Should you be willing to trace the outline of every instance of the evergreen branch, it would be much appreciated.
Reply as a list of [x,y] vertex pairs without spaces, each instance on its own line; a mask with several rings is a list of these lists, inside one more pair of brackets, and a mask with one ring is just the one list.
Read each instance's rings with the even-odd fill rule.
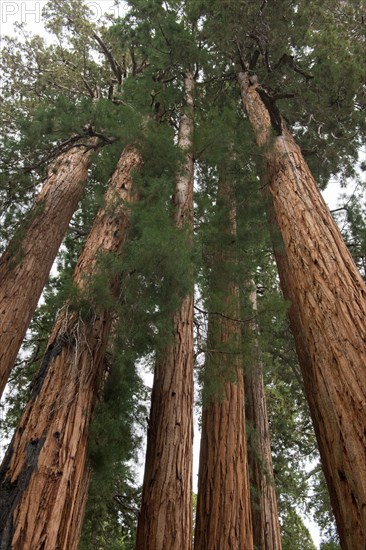
[[251,317],[247,319],[240,319],[231,317],[224,314],[220,312],[211,312],[206,310],[202,310],[202,309],[195,305],[194,308],[198,312],[208,316],[212,315],[216,315],[235,322],[242,323],[249,323],[256,319],[257,317],[256,315]]
[[94,31],[93,30],[92,35],[93,37],[99,45],[101,49],[108,61],[112,70],[112,71],[115,75],[119,84],[121,84],[122,78],[122,74],[121,69],[111,52],[105,43],[99,35]]
[[130,46],[129,51],[132,63],[132,76],[135,76],[137,73],[137,65],[136,60],[134,47]]
[[170,55],[172,51],[171,47],[171,44],[166,35],[161,25],[160,20],[158,24],[158,25],[162,35],[165,41],[170,49],[170,53],[169,51]]
[[260,51],[259,50],[255,50],[249,62],[249,70],[253,71],[255,68],[260,55]]
[[243,351],[235,351],[221,350],[214,348],[206,348],[204,352],[207,353],[217,354],[230,355],[242,355],[243,353]]
[[[72,95],[73,95],[77,92],[76,91],[64,85],[58,83],[54,81],[48,81],[50,85],[54,85],[57,89],[68,92],[69,93]],[[38,93],[37,95],[40,97],[40,96]]]
[[335,209],[330,210],[330,214],[331,212],[332,214],[337,212],[344,211],[348,211],[348,208],[347,203],[346,205]]
[[294,97],[295,97],[295,93],[287,92],[279,93],[281,92],[271,95],[271,99],[274,101],[276,101],[280,99],[290,99]]
[[313,79],[314,77],[315,76],[310,73],[309,73],[302,69],[296,64],[295,63],[294,57],[295,56],[284,53],[278,61],[273,67],[273,71],[279,68],[283,65],[287,65],[295,71],[303,76],[307,79]]
[[291,56],[287,54],[283,54],[274,66],[272,70],[275,70],[279,68],[283,65],[288,64],[292,65],[291,64],[293,61],[293,56]]
[[200,67],[199,63],[196,63],[195,65],[195,69],[193,77],[193,80],[196,82],[198,78],[200,69]]
[[96,149],[107,144],[111,144],[115,142],[117,138],[107,136],[99,132],[97,132],[89,125],[86,129],[87,135],[91,137],[97,137],[100,141],[96,144],[91,144],[87,142],[79,141],[86,137],[86,134],[77,134],[55,146],[49,153],[44,156],[37,162],[23,168],[23,173],[28,173],[38,168],[47,162],[51,161],[62,153],[64,153],[75,147],[85,147],[86,151],[92,149]]
[[249,33],[248,37],[253,39],[256,43],[259,49],[260,53],[264,58],[265,54],[265,50],[263,48],[262,42],[260,38],[254,32],[250,32],[252,33]]
[[[29,357],[22,360],[20,358],[16,361],[15,365],[16,367],[29,368],[33,364],[40,360],[42,356],[41,351],[41,347],[48,339],[44,337],[39,337],[33,341],[34,348],[32,353]],[[9,383],[12,384],[16,380],[17,372],[14,370],[12,374],[10,375],[9,379]]]
[[293,64],[292,67],[294,71],[303,76],[307,79],[313,79],[314,77],[314,75],[310,73],[309,73],[297,66],[298,65]]
[[81,76],[82,80],[89,94],[92,99],[95,99],[95,94],[94,92],[87,81],[84,76]]
[[89,137],[96,137],[106,144],[110,144],[114,143],[117,139],[116,137],[109,137],[102,133],[95,130],[94,127],[89,124],[85,127],[85,131],[88,132]]
[[266,49],[264,57],[265,64],[269,73],[273,72],[272,71],[272,70],[269,59],[269,54],[267,49]]
[[44,164],[45,163],[51,160],[57,156],[61,153],[67,151],[73,147],[77,146],[77,142],[82,136],[78,134],[62,142],[51,150],[48,154],[43,157],[37,162],[32,165],[24,167],[23,172],[28,173]]
[[347,137],[338,137],[333,133],[335,132],[331,132],[331,136],[336,140],[348,141],[351,140],[355,139],[358,135],[358,132],[353,133],[351,136]]
[[272,95],[263,87],[258,86],[257,91],[261,99],[267,110],[270,117],[272,127],[276,131],[277,135],[282,135],[282,120],[281,115],[276,105]]
[[336,209],[330,210],[331,213],[335,213],[339,211],[345,210],[348,214],[349,206],[350,202],[351,203],[355,196],[358,188],[359,187],[359,183],[357,183],[356,187],[355,187],[353,192],[350,196],[346,203],[343,206]]
[[148,59],[146,58],[144,58],[140,65],[136,67],[135,74],[136,75],[142,73],[145,69],[145,68],[149,67]]
[[301,388],[303,388],[303,379],[299,368],[297,364],[296,365],[292,362],[290,360],[290,368],[294,375],[294,376],[298,383]]
[[263,11],[267,4],[267,0],[263,0],[263,2],[259,10],[259,15],[261,16],[263,12]]
[[314,147],[311,149],[301,148],[301,151],[304,157],[309,157],[315,155],[317,155],[317,149],[318,148]]
[[113,499],[123,508],[128,511],[132,512],[137,515],[139,511],[138,509],[131,506],[126,503],[126,498],[124,495],[117,493],[113,495]]
[[247,67],[243,59],[243,58],[240,45],[238,40],[236,38],[235,43],[239,59],[239,63],[242,70],[246,72],[247,71]]
[[[92,99],[95,99],[95,94],[93,90],[83,75],[80,75],[83,83],[85,86],[89,94]],[[63,52],[62,53],[62,61],[66,66],[70,67],[73,71],[77,71],[78,67],[73,62],[72,64],[69,60],[65,59]],[[63,88],[63,86],[58,84],[54,81],[53,84],[57,87],[61,89]],[[84,60],[84,73],[85,71],[85,58]],[[67,91],[74,93],[71,89]],[[64,88],[67,90],[66,86]],[[52,72],[51,70],[48,72]]]
[[167,55],[171,55],[171,51],[168,52],[160,49],[161,48],[153,47],[154,50],[160,53],[169,56]]
[[177,75],[175,75],[171,77],[163,80],[159,80],[160,82],[164,84],[169,83],[175,80],[176,78],[177,80]]

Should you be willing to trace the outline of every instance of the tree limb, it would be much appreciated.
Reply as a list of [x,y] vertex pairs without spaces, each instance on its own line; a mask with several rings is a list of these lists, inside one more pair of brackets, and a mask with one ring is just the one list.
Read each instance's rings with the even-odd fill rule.
[[93,30],[92,35],[93,37],[99,45],[101,49],[108,61],[112,70],[112,71],[116,77],[119,85],[122,81],[122,72],[120,67],[109,49],[105,43],[99,35],[94,31]]

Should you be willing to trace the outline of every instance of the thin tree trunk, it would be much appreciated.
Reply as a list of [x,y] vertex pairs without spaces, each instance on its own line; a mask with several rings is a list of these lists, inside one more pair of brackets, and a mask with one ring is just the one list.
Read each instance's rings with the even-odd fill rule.
[[[235,550],[249,550],[253,548],[249,479],[247,459],[243,368],[239,346],[240,342],[240,325],[237,320],[239,316],[239,288],[233,281],[232,270],[236,263],[236,257],[230,249],[230,244],[223,239],[214,255],[215,264],[212,268],[210,290],[218,304],[214,308],[224,315],[214,315],[209,316],[208,341],[208,348],[206,356],[203,412],[198,483],[198,494],[194,546],[195,550],[219,550],[229,548]],[[231,244],[236,235],[236,213],[230,187],[221,183],[219,189],[218,206],[223,216],[223,234],[230,235]],[[218,388],[206,391],[208,382],[212,383],[213,378]]]
[[[137,533],[137,550],[190,550],[192,543],[192,471],[193,411],[193,292],[183,300],[173,319],[173,343],[159,354],[156,361],[152,394],[141,510],[139,515]],[[181,116],[178,139],[178,145],[186,155],[185,164],[176,180],[175,207],[175,224],[187,232],[187,239],[191,242],[193,227],[193,182],[194,162],[192,157],[194,80],[192,74],[186,73],[185,80],[186,110]]]
[[[0,469],[0,547],[16,550],[55,549],[73,550],[77,549],[90,474],[87,458],[87,444],[89,424],[96,398],[104,373],[104,358],[113,317],[113,311],[100,309],[92,311],[84,318],[68,304],[62,309],[55,323],[42,364],[34,381],[30,401],[21,419]],[[121,200],[130,202],[134,199],[131,174],[140,164],[140,155],[132,148],[127,148],[121,156],[106,195],[106,205],[99,212],[74,272],[74,282],[80,288],[84,287],[87,280],[96,270],[96,258],[98,251],[119,254],[126,235],[128,224],[128,211]],[[118,281],[110,281],[111,293],[118,293]]]
[[24,226],[12,240],[0,260],[0,397],[6,384],[17,355],[56,256],[73,214],[82,196],[88,172],[88,168],[93,150],[81,145],[61,154],[49,168],[46,181]]
[[[254,547],[263,550],[281,550],[281,538],[276,494],[274,480],[268,418],[263,375],[263,369],[258,344],[256,344],[256,358],[245,374],[245,396],[246,418],[251,427],[248,443],[248,459],[251,481],[251,501]],[[256,290],[251,293],[252,310],[257,311]],[[252,330],[257,334],[258,328],[254,322]]]
[[[366,542],[366,393],[366,287],[336,226],[297,145],[277,113],[263,103],[257,81],[242,72],[239,77],[243,102],[255,134],[258,145],[263,148],[266,165],[266,183],[273,202],[273,216],[282,237],[283,248],[275,251],[284,296],[291,301],[289,316],[303,375],[305,390],[309,404],[342,547],[347,550],[364,549]],[[279,134],[275,135],[271,126],[271,121]]]

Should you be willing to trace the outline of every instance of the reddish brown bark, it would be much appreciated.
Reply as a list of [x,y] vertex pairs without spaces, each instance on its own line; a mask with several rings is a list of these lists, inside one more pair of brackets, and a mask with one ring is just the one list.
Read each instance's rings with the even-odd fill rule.
[[48,170],[46,181],[42,190],[37,198],[36,203],[22,231],[14,237],[0,260],[0,397],[6,384],[17,355],[56,256],[73,214],[82,196],[87,176],[92,150],[85,147],[76,147],[60,155]]
[[[266,550],[281,550],[281,538],[276,494],[274,482],[268,418],[262,366],[258,345],[256,345],[256,356],[252,365],[245,372],[245,405],[247,421],[251,428],[248,440],[248,459],[252,489],[251,494],[251,503],[253,530],[253,540],[255,548]],[[257,311],[256,294],[254,290],[251,295],[251,301],[253,305],[253,310]],[[258,329],[255,322],[251,328],[256,334]]]
[[260,97],[258,82],[242,72],[239,77],[243,102],[255,134],[258,145],[263,148],[266,165],[266,181],[273,203],[273,216],[282,237],[283,248],[276,251],[277,261],[283,293],[291,302],[289,316],[303,375],[305,390],[309,404],[342,548],[349,550],[364,548],[366,543],[366,325],[366,291],[364,283],[296,143],[282,122],[281,135],[273,135],[270,114]]
[[[192,542],[192,480],[193,400],[193,295],[189,295],[183,301],[173,320],[173,343],[164,350],[159,353],[155,367],[148,435],[142,502],[138,523],[136,548],[140,550],[190,550]],[[194,164],[192,155],[194,78],[188,73],[185,78],[186,110],[181,116],[178,139],[178,144],[185,154],[186,158],[185,163],[176,179],[176,190],[174,203],[176,207],[175,218],[176,226],[187,229],[187,239],[191,240],[193,212],[193,176]]]
[[[214,254],[215,264],[212,269],[211,282],[211,291],[219,300],[217,307],[222,315],[213,315],[209,316],[208,341],[205,369],[205,379],[215,378],[218,387],[205,396],[204,386],[204,398],[198,483],[198,495],[194,546],[195,550],[220,550],[224,548],[249,550],[253,548],[249,479],[247,460],[243,368],[239,346],[240,342],[239,305],[239,289],[230,276],[230,272],[236,260],[230,249],[230,245],[224,241]],[[223,233],[236,237],[236,214],[229,186],[221,184],[219,190],[218,207],[228,215],[223,217]]]
[[[68,550],[77,549],[90,474],[87,459],[87,442],[89,425],[98,390],[104,373],[104,357],[112,322],[112,311],[93,310],[86,319],[66,305],[60,313],[53,329],[43,361],[34,382],[30,401],[20,421],[0,470],[0,547],[27,550],[39,548],[49,550],[57,548]],[[106,196],[106,206],[99,211],[74,273],[74,283],[83,288],[86,278],[95,272],[97,252],[119,253],[126,236],[128,221],[128,211],[121,200],[130,202],[133,198],[131,173],[141,162],[137,152],[131,148],[125,150],[119,161]],[[119,283],[111,281],[111,292],[117,292]]]

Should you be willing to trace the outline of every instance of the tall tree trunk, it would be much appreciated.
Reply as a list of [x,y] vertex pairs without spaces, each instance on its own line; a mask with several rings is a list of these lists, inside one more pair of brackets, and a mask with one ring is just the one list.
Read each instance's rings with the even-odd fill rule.
[[[192,543],[192,471],[193,411],[193,292],[183,300],[173,319],[173,343],[159,354],[156,361],[152,394],[141,510],[139,515],[137,533],[137,549],[142,550],[190,550]],[[194,163],[192,153],[194,96],[194,80],[192,74],[186,73],[185,80],[186,109],[181,116],[178,139],[178,145],[185,154],[186,160],[181,172],[176,179],[175,208],[175,224],[187,233],[188,242],[192,240],[193,224],[193,187]]]
[[[281,538],[276,494],[274,482],[269,427],[262,366],[258,344],[256,342],[256,358],[245,374],[245,404],[247,421],[251,426],[250,435],[248,439],[248,459],[251,481],[251,504],[253,528],[253,540],[255,548],[266,550],[281,550]],[[252,310],[257,311],[256,290],[251,293]],[[253,323],[252,329],[256,334],[258,330],[257,324]]]
[[92,149],[81,146],[62,153],[49,168],[46,181],[22,230],[14,237],[0,260],[0,397],[6,384],[20,347],[34,312],[52,266],[73,214],[82,196],[88,172]]
[[273,216],[282,237],[283,248],[275,251],[284,296],[291,301],[289,316],[299,358],[307,396],[342,547],[347,550],[364,549],[366,542],[366,356],[366,288],[336,225],[297,146],[275,108],[271,106],[256,80],[245,73],[240,73],[239,80],[243,102],[255,134],[258,145],[263,148],[266,165],[266,183],[273,202]]
[[[21,419],[0,469],[0,548],[29,550],[38,548],[71,550],[77,548],[90,473],[87,458],[87,444],[89,424],[96,398],[104,373],[104,357],[112,322],[113,311],[100,309],[92,311],[84,318],[67,304],[61,311],[54,326],[43,361],[34,382],[30,401]],[[128,211],[121,200],[131,202],[133,198],[131,172],[141,164],[140,155],[132,148],[127,148],[121,156],[106,195],[106,205],[99,212],[74,272],[74,282],[79,288],[83,288],[87,279],[96,271],[96,256],[98,251],[119,254],[126,237],[128,222]],[[110,281],[110,288],[112,293],[118,293],[118,281]]]
[[[226,184],[221,183],[219,188],[218,207],[225,214],[221,220],[223,224],[223,234],[229,235],[230,239],[219,243],[214,258],[215,264],[212,268],[210,291],[215,297],[215,307],[222,315],[214,315],[209,316],[208,341],[208,348],[206,356],[203,412],[198,484],[198,494],[194,546],[195,550],[245,549],[249,550],[253,548],[249,479],[247,460],[243,368],[239,347],[240,343],[239,304],[239,288],[233,281],[232,270],[236,262],[235,254],[229,248],[236,235],[236,214],[230,187]],[[207,392],[207,381],[212,382],[213,378],[218,388]]]

